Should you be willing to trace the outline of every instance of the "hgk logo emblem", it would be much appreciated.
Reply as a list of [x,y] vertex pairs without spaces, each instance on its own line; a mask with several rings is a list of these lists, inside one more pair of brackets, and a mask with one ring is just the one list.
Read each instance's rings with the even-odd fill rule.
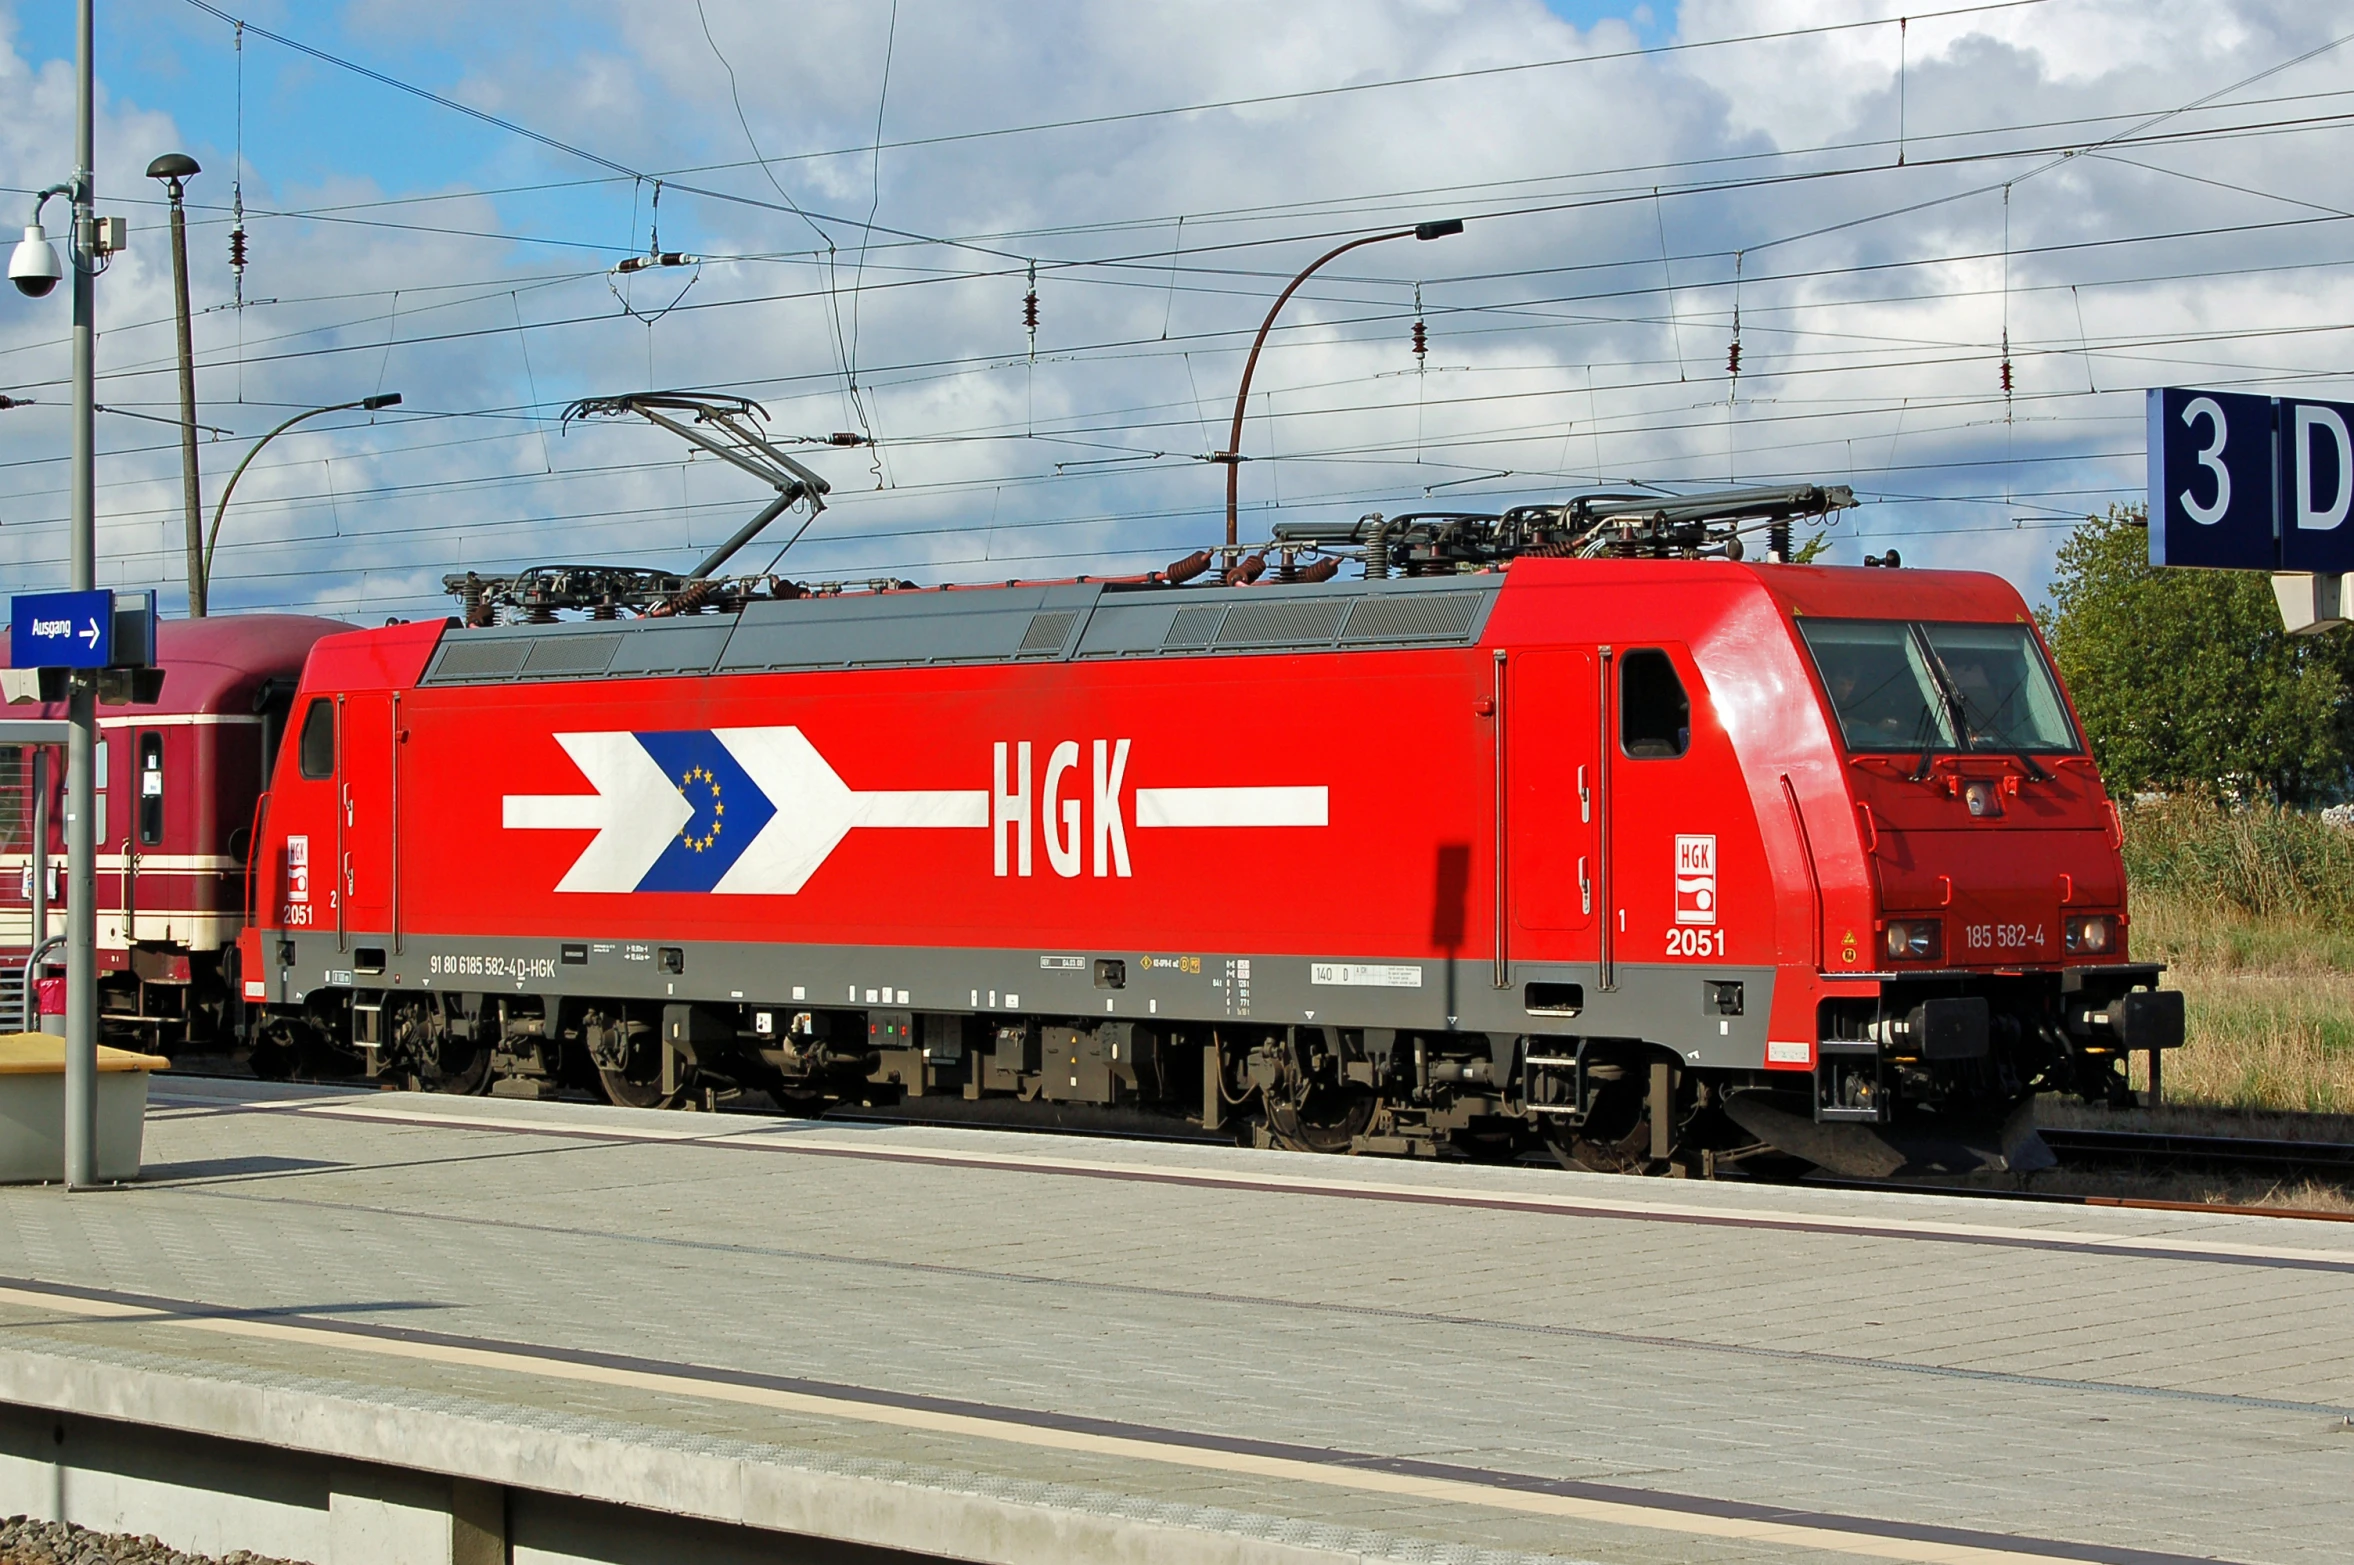
[[[785,895],[797,894],[853,829],[988,830],[994,876],[1031,877],[1039,844],[1055,877],[1130,877],[1129,829],[1325,827],[1330,819],[1325,785],[1128,786],[1131,739],[992,742],[987,789],[853,790],[797,726],[708,730],[566,733],[552,736],[592,789],[587,793],[502,795],[502,824],[509,830],[593,831],[555,888],[563,892],[677,891]],[[289,841],[289,882],[298,881],[298,836]]]
[[285,841],[285,889],[286,901],[292,904],[308,904],[310,897],[308,834],[290,834]]
[[1717,838],[1713,835],[1679,835],[1675,838],[1674,915],[1677,924],[1714,925],[1717,921],[1718,895],[1716,857]]

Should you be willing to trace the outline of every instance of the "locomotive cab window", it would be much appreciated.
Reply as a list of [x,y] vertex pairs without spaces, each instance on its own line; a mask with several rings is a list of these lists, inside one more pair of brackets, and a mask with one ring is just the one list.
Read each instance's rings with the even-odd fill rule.
[[1920,752],[2073,753],[2082,748],[2055,679],[2028,626],[2014,623],[1972,624],[1800,619],[1800,630],[1819,671],[1844,742],[1850,751]]
[[138,741],[138,799],[136,808],[139,842],[143,847],[162,844],[164,831],[163,735],[153,732],[140,734]]
[[335,722],[332,700],[316,697],[308,704],[298,742],[299,775],[308,780],[324,780],[333,777],[335,769]]
[[1681,680],[1667,653],[1657,649],[1639,649],[1624,654],[1620,674],[1620,720],[1622,752],[1630,758],[1671,758],[1683,755],[1689,748],[1691,731],[1691,705]]

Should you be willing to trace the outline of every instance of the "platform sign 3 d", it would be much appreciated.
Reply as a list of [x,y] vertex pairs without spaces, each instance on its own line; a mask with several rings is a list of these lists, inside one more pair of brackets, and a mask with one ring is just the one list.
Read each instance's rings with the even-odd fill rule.
[[2338,575],[2354,572],[2354,438],[2354,405],[2282,398],[2276,404],[2276,442],[2279,452],[2280,570]]
[[2277,569],[2274,415],[2272,399],[2250,395],[2169,388],[2148,392],[2148,450],[2150,559],[2153,565],[2268,570]]
[[2169,387],[2147,393],[2150,560],[2155,565],[2340,575],[2354,572],[2354,405]]

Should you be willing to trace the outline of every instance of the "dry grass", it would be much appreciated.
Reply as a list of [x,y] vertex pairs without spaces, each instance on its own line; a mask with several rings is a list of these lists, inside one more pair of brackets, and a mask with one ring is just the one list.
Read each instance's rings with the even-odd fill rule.
[[[2169,982],[2187,996],[2188,1040],[2165,1064],[2167,1101],[2206,1112],[2210,1133],[2296,1135],[2292,1128],[2255,1129],[2246,1117],[2280,1113],[2354,1116],[2354,906],[2354,834],[2311,816],[2268,807],[2228,808],[2193,799],[2175,799],[2128,810],[2124,849],[2131,886],[2131,949],[2137,957],[2169,963]],[[2354,1119],[2326,1138],[2354,1140]],[[2150,1127],[2193,1131],[2191,1122]]]
[[[2354,942],[2310,915],[2278,914],[2260,919],[2188,891],[2137,891],[2133,897],[2132,949],[2137,956],[2170,964],[2169,983],[2186,993],[2187,1045],[2166,1060],[2165,1096],[2170,1102],[2230,1111],[2354,1116]],[[2219,1126],[2213,1133],[2288,1133]],[[2354,1139],[2354,1123],[2330,1138]]]

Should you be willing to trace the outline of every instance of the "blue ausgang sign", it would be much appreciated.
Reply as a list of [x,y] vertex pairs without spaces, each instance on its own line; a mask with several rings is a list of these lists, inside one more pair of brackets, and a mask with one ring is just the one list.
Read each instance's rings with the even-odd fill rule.
[[2153,565],[2263,570],[2282,569],[2275,514],[2282,492],[2276,481],[2275,405],[2272,398],[2167,387],[2147,394],[2150,559]]
[[2275,406],[2279,467],[2280,569],[2335,575],[2354,570],[2354,457],[2354,405],[2283,398]]
[[11,601],[11,663],[16,668],[51,667],[96,669],[108,667],[113,648],[114,593],[104,590],[14,595]]

